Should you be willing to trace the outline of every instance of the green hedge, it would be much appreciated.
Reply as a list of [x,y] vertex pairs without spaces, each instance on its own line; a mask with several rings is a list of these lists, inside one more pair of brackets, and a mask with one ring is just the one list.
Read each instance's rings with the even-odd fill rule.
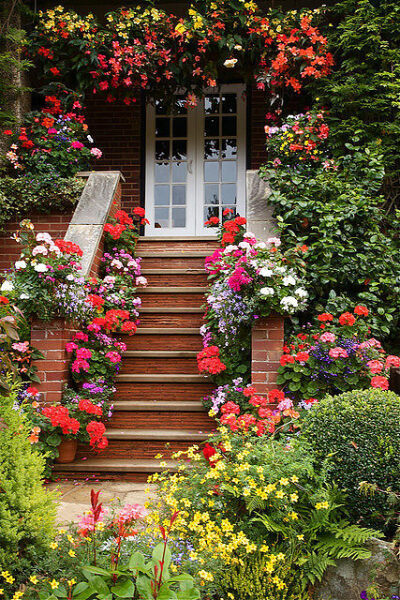
[[360,490],[360,483],[365,482],[375,485],[382,489],[400,493],[400,397],[392,392],[373,389],[350,391],[334,397],[328,395],[308,413],[303,425],[303,435],[315,452],[318,463],[328,459],[328,476],[347,492],[347,506],[354,520],[364,525],[378,526],[391,534],[396,523],[391,518],[393,512],[387,495],[383,494],[367,495]]
[[24,218],[34,212],[48,213],[52,211],[66,211],[72,209],[76,204],[85,185],[85,180],[81,178],[61,178],[55,179],[19,177],[19,178],[4,177],[0,179],[0,227],[10,220]]

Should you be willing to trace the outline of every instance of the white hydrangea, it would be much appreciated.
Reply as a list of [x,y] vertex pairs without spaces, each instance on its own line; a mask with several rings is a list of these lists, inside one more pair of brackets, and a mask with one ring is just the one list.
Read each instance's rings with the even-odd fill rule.
[[52,238],[49,233],[45,232],[41,233],[38,233],[36,236],[36,241],[40,242],[44,242],[50,244],[52,243]]
[[300,298],[306,298],[308,297],[308,293],[305,289],[301,288],[297,288],[295,291],[296,296],[297,296]]
[[244,249],[247,251],[251,249],[252,246],[247,242],[243,241],[239,243],[239,248]]
[[273,275],[273,271],[267,267],[264,267],[260,269],[259,274],[263,277],[270,277]]
[[275,268],[277,269],[275,269],[277,273],[282,274],[286,273],[287,272],[287,268],[283,266],[279,267],[279,266]]
[[29,295],[25,293],[21,293],[19,297],[21,299],[29,299]]
[[48,253],[48,249],[43,245],[39,245],[32,249],[32,255],[35,256],[39,254],[42,254],[46,256]]
[[238,246],[234,245],[228,245],[224,250],[224,254],[229,254],[236,251],[238,248]]
[[254,239],[256,237],[254,233],[250,232],[246,232],[243,236],[245,238],[249,238]]
[[267,239],[267,244],[272,245],[276,246],[274,247],[279,247],[281,244],[281,242],[280,238],[274,237],[272,237]]
[[287,296],[283,298],[282,298],[280,302],[280,303],[284,309],[288,311],[293,308],[297,308],[298,306],[298,302],[296,298],[292,296]]
[[27,263],[23,260],[19,260],[15,262],[14,266],[16,270],[21,270],[26,268],[27,267]]
[[5,280],[2,284],[0,290],[4,292],[11,291],[14,289],[12,282]]
[[271,287],[264,287],[260,289],[260,294],[264,296],[270,296],[274,295],[274,289]]
[[289,276],[285,276],[282,281],[283,285],[286,286],[295,285],[296,283],[296,279],[291,275],[287,275]]
[[48,267],[44,264],[43,263],[39,263],[34,266],[34,270],[39,273],[43,273],[47,271],[48,271]]
[[267,248],[267,246],[265,242],[257,242],[254,246],[254,248],[258,250],[262,250]]

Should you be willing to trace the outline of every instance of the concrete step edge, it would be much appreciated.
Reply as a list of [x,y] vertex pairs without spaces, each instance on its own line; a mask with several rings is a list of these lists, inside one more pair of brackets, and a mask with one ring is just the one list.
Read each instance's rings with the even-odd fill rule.
[[147,313],[154,314],[186,314],[203,313],[204,309],[200,307],[187,307],[148,307],[140,308],[140,313],[149,314]]
[[181,250],[169,251],[156,250],[152,251],[145,251],[140,253],[140,258],[205,258],[210,255],[210,251],[191,251]]
[[141,270],[141,274],[146,275],[184,275],[199,274],[206,275],[205,269],[199,268],[174,268],[170,269],[152,268],[147,269],[145,268]]
[[217,235],[204,235],[202,236],[176,236],[171,237],[167,236],[140,236],[138,239],[138,244],[141,242],[153,242],[157,241],[172,242],[170,243],[181,241],[213,241],[217,242]]

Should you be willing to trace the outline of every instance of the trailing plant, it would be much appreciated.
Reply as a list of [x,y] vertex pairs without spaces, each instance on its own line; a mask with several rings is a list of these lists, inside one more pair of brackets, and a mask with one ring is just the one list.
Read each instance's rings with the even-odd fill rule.
[[303,436],[313,449],[317,462],[328,460],[327,472],[329,479],[336,482],[346,493],[348,510],[353,520],[363,524],[377,526],[389,534],[394,532],[395,522],[388,497],[378,494],[368,498],[360,489],[360,482],[366,482],[399,494],[400,468],[400,398],[392,392],[375,389],[350,391],[337,396],[327,396],[308,412],[302,425]]
[[[357,559],[371,556],[364,544],[376,532],[354,525],[347,519],[341,495],[336,487],[326,482],[324,468],[317,472],[313,466],[313,455],[309,447],[295,438],[279,442],[272,438],[258,438],[249,431],[234,435],[225,428],[220,428],[217,434],[207,440],[214,450],[212,456],[206,448],[201,454],[195,446],[186,453],[177,453],[190,458],[192,462],[183,461],[177,474],[152,475],[151,481],[158,483],[167,512],[173,508],[179,511],[175,528],[175,535],[191,541],[193,548],[191,558],[203,566],[198,575],[206,593],[219,597],[232,591],[232,578],[228,572],[246,576],[246,566],[252,561],[262,560],[264,565],[264,591],[270,594],[266,597],[285,598],[283,591],[292,592],[293,575],[297,573],[295,592],[306,598],[309,585],[321,579],[327,567],[335,563],[336,559],[346,557]],[[157,526],[158,516],[151,514],[148,519]]]
[[190,6],[188,16],[182,17],[167,13],[148,2],[138,8],[124,8],[107,14],[105,21],[100,23],[92,13],[84,17],[59,6],[40,13],[36,29],[30,37],[29,56],[36,60],[48,81],[64,80],[72,89],[104,94],[109,103],[120,97],[129,105],[143,89],[151,96],[171,98],[177,90],[186,90],[188,104],[196,103],[196,96],[204,95],[204,88],[216,85],[218,77],[231,71],[236,77],[256,80],[259,90],[272,87],[283,94],[287,88],[298,93],[305,82],[328,74],[334,59],[326,50],[326,39],[317,30],[318,12],[309,10],[280,13],[274,9],[264,14],[254,3],[219,0],[194,1]]
[[43,174],[39,177],[21,176],[17,178],[9,177],[0,178],[0,227],[11,220],[17,220],[25,218],[33,212],[48,213],[55,211],[71,211],[75,206],[83,190],[85,183],[83,179],[71,177],[54,179],[51,170],[49,175]]
[[281,356],[277,382],[287,393],[292,398],[306,408],[310,408],[314,403],[328,394],[334,395],[342,392],[371,387],[385,389],[389,389],[389,377],[391,368],[400,366],[400,357],[386,353],[379,341],[371,336],[369,312],[365,306],[359,305],[350,312],[346,312],[337,317],[329,313],[319,314],[314,320],[314,324],[306,326],[296,335],[291,337],[284,346],[284,352]]

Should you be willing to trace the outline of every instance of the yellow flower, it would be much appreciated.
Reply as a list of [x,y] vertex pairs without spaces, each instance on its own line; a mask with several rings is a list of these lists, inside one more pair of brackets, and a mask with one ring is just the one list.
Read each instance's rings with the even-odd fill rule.
[[299,534],[298,536],[297,534],[297,538],[299,541],[303,541],[304,540],[304,536],[303,534]]
[[329,508],[329,503],[326,501],[322,502],[320,502],[315,505],[316,510],[327,509]]
[[23,596],[24,592],[22,591],[16,591],[13,596],[12,599],[13,600],[18,600]]
[[58,544],[57,542],[53,542],[50,544],[50,548],[54,550],[58,548]]
[[68,556],[74,557],[76,556],[76,552],[75,551],[71,549],[72,550],[69,550],[68,554],[70,555]]
[[278,499],[282,499],[284,496],[285,495],[283,491],[282,490],[278,490],[275,495]]
[[0,595],[4,595],[4,589],[0,588]]
[[67,582],[68,586],[72,587],[72,586],[76,584],[76,580],[74,579],[69,580]]
[[57,582],[54,578],[51,582],[50,580],[49,583],[52,589],[57,589],[59,586],[59,582]]
[[38,579],[36,575],[31,575],[30,578],[31,583],[36,584],[38,583]]
[[65,529],[62,528],[58,530],[58,533],[61,535],[65,533]]

